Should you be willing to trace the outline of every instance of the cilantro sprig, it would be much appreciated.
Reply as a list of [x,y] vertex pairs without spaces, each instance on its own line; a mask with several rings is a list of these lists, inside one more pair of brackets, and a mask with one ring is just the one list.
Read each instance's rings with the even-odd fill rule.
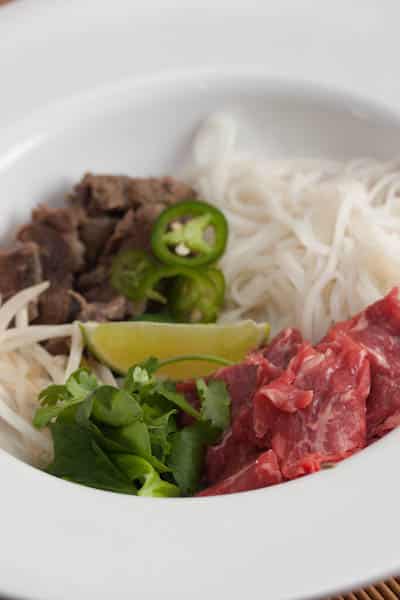
[[[87,368],[81,368],[74,372],[63,385],[51,385],[41,392],[39,398],[41,406],[36,411],[33,422],[37,428],[49,427],[54,441],[54,459],[46,470],[53,475],[88,486],[133,495],[164,497],[192,494],[199,489],[207,445],[216,443],[230,422],[230,397],[223,381],[198,379],[196,387],[200,402],[200,411],[192,406],[172,381],[156,378],[156,371],[167,363],[152,357],[143,363],[132,367],[119,387],[101,384]],[[177,416],[183,411],[194,420],[191,425],[179,429]],[[223,365],[227,362],[207,355],[206,360],[214,358]],[[173,361],[189,359],[186,357],[176,357]]]

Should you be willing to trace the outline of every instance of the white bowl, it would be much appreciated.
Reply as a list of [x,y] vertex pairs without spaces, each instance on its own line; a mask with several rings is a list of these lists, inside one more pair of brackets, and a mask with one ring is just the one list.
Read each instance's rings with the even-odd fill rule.
[[[148,0],[145,4],[120,0],[27,0],[0,10],[0,235],[6,240],[37,202],[58,203],[85,170],[140,175],[178,172],[188,154],[193,132],[207,114],[225,109],[244,120],[249,134],[243,142],[271,157],[318,156],[340,158],[368,155],[386,159],[397,154],[400,126],[396,105],[400,95],[394,64],[399,44],[397,29],[400,5],[386,0],[384,14],[372,0],[351,4],[341,0],[328,4],[302,0],[258,3],[254,0],[232,2]],[[378,443],[333,469],[273,488],[212,499],[159,500],[134,498],[94,490],[57,480],[0,452],[2,535],[0,592],[10,596],[40,600],[126,597],[136,594],[147,599],[226,597],[239,600],[250,594],[273,600],[310,599],[400,570],[400,549],[397,544],[399,491],[395,476],[400,456],[400,430]]]

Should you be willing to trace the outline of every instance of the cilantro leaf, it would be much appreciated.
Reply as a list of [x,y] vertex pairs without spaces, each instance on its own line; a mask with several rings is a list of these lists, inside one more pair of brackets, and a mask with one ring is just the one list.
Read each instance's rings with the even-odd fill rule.
[[168,465],[171,469],[175,480],[180,488],[183,494],[188,495],[192,494],[198,490],[202,472],[205,454],[206,446],[213,443],[218,439],[220,432],[207,423],[199,421],[193,425],[186,427],[172,435],[172,444],[171,453],[168,461]]
[[123,387],[130,393],[137,393],[142,394],[147,392],[153,388],[156,382],[153,376],[156,371],[157,371],[159,363],[158,359],[151,357],[142,363],[132,366],[128,371],[123,383]]
[[126,454],[118,454],[113,456],[113,459],[116,464],[125,474],[128,478],[132,480],[135,484],[140,483],[141,487],[138,492],[138,496],[167,497],[175,497],[180,495],[180,491],[178,487],[173,484],[161,479],[159,475],[149,462],[140,457]]
[[158,394],[170,401],[174,405],[196,419],[200,419],[201,416],[199,412],[188,402],[183,394],[176,391],[176,387],[174,383],[170,381],[166,381],[158,383],[157,390]]
[[48,425],[52,421],[61,415],[65,411],[70,408],[82,402],[82,399],[71,399],[66,401],[53,405],[39,407],[36,411],[33,420],[33,425],[37,428],[42,428]]
[[42,406],[48,406],[57,404],[57,402],[68,401],[71,397],[65,385],[60,385],[52,384],[47,387],[40,392],[39,396],[39,400]]
[[85,428],[77,424],[51,423],[50,428],[53,437],[55,456],[53,462],[47,467],[47,472],[56,476],[88,486],[128,494],[136,494],[137,489],[130,480],[109,458],[94,439],[92,434]]
[[175,416],[177,411],[174,408],[167,412],[162,413],[152,406],[144,405],[144,419],[148,427],[150,437],[152,453],[160,460],[164,462],[170,453],[171,449],[171,445],[170,438],[171,434],[176,432],[176,425]]
[[142,410],[140,405],[135,398],[126,391],[109,385],[103,385],[92,393],[93,402],[92,415],[95,420],[110,426],[119,427],[129,425],[142,416]]
[[212,425],[224,431],[230,425],[230,409],[231,401],[225,382],[218,380],[211,380],[207,385],[203,378],[196,381],[197,391],[201,400],[201,415],[203,420],[210,421]]
[[72,373],[66,382],[65,386],[70,395],[77,399],[84,400],[88,395],[99,387],[99,384],[95,376],[89,372],[89,370],[85,368],[81,368]]
[[99,385],[96,378],[86,369],[77,369],[68,379],[65,385],[51,385],[46,388],[40,393],[39,398],[42,406],[37,409],[33,419],[34,426],[38,428],[42,428],[48,425],[52,421],[59,417],[68,409],[84,401]]

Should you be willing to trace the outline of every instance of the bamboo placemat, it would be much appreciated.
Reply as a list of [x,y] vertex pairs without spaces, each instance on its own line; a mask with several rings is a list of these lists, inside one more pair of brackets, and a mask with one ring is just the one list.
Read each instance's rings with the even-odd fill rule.
[[[375,585],[347,594],[331,598],[328,600],[400,600],[400,577],[394,577],[384,582],[381,582]],[[0,0],[0,5],[5,4],[11,0]]]
[[332,600],[395,600],[400,599],[400,577],[393,577],[384,582],[359,590],[355,592],[329,599]]

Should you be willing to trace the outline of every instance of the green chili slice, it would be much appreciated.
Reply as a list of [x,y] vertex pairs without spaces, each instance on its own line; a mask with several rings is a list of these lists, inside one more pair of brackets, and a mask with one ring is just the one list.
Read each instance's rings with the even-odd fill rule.
[[134,301],[138,300],[149,299],[161,302],[165,302],[165,298],[153,288],[149,288],[145,283],[147,277],[157,269],[157,265],[150,255],[144,251],[140,250],[127,250],[119,253],[113,260],[111,271],[111,283],[114,288],[129,299]]
[[184,322],[210,323],[216,321],[224,300],[225,282],[222,273],[216,269],[197,271],[196,277],[178,276],[172,284],[169,295],[169,302],[170,312],[177,321]]
[[228,236],[228,225],[225,217],[222,212],[215,207],[200,201],[193,200],[178,203],[164,210],[153,225],[151,242],[154,255],[161,261],[169,265],[194,266],[208,265],[216,261],[224,252]]

